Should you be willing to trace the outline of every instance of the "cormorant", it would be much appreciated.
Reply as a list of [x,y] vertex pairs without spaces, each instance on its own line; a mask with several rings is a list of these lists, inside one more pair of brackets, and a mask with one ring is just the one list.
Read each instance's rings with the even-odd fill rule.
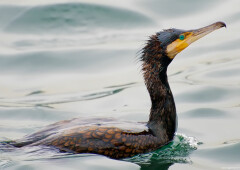
[[191,30],[169,29],[158,32],[150,37],[142,51],[142,56],[141,56],[143,75],[145,80],[145,84],[150,95],[152,104],[149,119],[147,123],[140,123],[122,122],[112,119],[83,119],[77,118],[70,120],[65,120],[52,124],[37,132],[10,143],[12,145],[16,147],[33,146],[41,145],[50,146],[57,148],[61,151],[76,153],[92,153],[104,155],[115,159],[129,157],[139,154],[155,150],[167,144],[173,139],[176,129],[176,111],[174,99],[168,82],[167,73],[167,68],[177,54],[187,47],[192,43],[197,40],[213,31],[226,26],[224,22],[218,22],[199,29]]

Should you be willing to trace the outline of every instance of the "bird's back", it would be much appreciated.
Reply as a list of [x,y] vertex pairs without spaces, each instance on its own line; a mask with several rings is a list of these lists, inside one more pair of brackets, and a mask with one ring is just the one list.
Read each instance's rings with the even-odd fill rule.
[[55,147],[62,151],[66,152],[81,153],[93,153],[100,154],[108,156],[112,158],[120,158],[129,157],[134,155],[151,151],[156,149],[164,145],[169,142],[165,136],[156,136],[147,128],[146,123],[126,122],[122,122],[112,119],[77,119],[67,120],[55,123],[48,126],[42,130],[35,133],[27,136],[11,144],[17,147],[42,145]]

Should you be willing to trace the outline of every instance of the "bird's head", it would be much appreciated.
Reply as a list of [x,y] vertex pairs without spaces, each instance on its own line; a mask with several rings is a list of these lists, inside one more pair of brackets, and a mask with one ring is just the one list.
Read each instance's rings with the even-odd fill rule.
[[147,63],[152,63],[158,61],[161,63],[161,67],[167,67],[174,57],[192,43],[210,33],[213,31],[218,29],[222,27],[226,27],[226,24],[222,22],[217,22],[215,23],[210,25],[202,28],[192,30],[170,29],[164,30],[159,32],[152,36],[151,36],[143,50],[143,54],[141,60]]

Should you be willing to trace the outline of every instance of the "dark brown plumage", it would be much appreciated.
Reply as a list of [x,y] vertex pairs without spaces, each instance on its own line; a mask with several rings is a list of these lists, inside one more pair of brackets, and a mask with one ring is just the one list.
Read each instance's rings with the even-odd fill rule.
[[[11,143],[13,145],[16,147],[31,146],[43,145],[48,146],[53,146],[64,152],[79,153],[95,153],[100,154],[114,158],[118,159],[119,158],[130,157],[134,155],[151,151],[161,146],[167,142],[167,138],[163,136],[156,137],[149,128],[144,128],[145,124],[139,123],[135,123],[134,126],[140,127],[143,129],[147,129],[139,132],[137,129],[126,129],[131,126],[132,122],[119,122],[113,119],[71,119],[73,120],[62,121],[48,126],[43,130],[30,135],[24,138]],[[100,121],[104,123],[95,123]]]
[[[176,126],[176,112],[174,100],[171,90],[168,83],[167,74],[167,68],[169,64],[170,64],[172,60],[166,56],[165,51],[160,47],[161,43],[158,39],[158,32],[157,35],[152,36],[143,50],[143,54],[141,60],[143,61],[143,65],[142,69],[146,86],[149,92],[152,104],[149,120],[147,126],[152,129],[156,136],[164,136],[165,139],[172,140],[175,132]],[[162,132],[159,134],[155,132]]]
[[206,27],[196,30],[187,31],[174,29],[165,30],[150,37],[142,51],[141,62],[142,60],[142,68],[146,86],[150,95],[152,104],[150,112],[149,120],[146,124],[140,123],[124,122],[120,122],[113,119],[75,119],[62,121],[48,126],[44,129],[40,131],[13,142],[10,143],[16,147],[43,145],[55,147],[64,152],[83,153],[93,153],[105,155],[112,158],[121,158],[130,157],[134,155],[147,152],[152,151],[168,143],[173,139],[176,128],[176,110],[173,96],[168,83],[167,74],[167,68],[176,54],[180,52],[190,44],[213,30],[223,27],[226,24],[219,22]]

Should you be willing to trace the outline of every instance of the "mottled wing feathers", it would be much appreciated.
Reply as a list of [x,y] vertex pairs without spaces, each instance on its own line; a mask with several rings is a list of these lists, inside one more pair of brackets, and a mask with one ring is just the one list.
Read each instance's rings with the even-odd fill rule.
[[102,154],[114,158],[120,158],[129,157],[139,153],[143,153],[160,147],[159,144],[158,138],[154,136],[149,132],[145,131],[138,133],[134,133],[123,131],[118,128],[104,127],[100,127],[94,126],[84,130],[79,129],[81,128],[76,128],[65,131],[61,134],[57,134],[32,144],[33,145],[41,145],[54,146],[62,151],[78,153],[91,153]]

